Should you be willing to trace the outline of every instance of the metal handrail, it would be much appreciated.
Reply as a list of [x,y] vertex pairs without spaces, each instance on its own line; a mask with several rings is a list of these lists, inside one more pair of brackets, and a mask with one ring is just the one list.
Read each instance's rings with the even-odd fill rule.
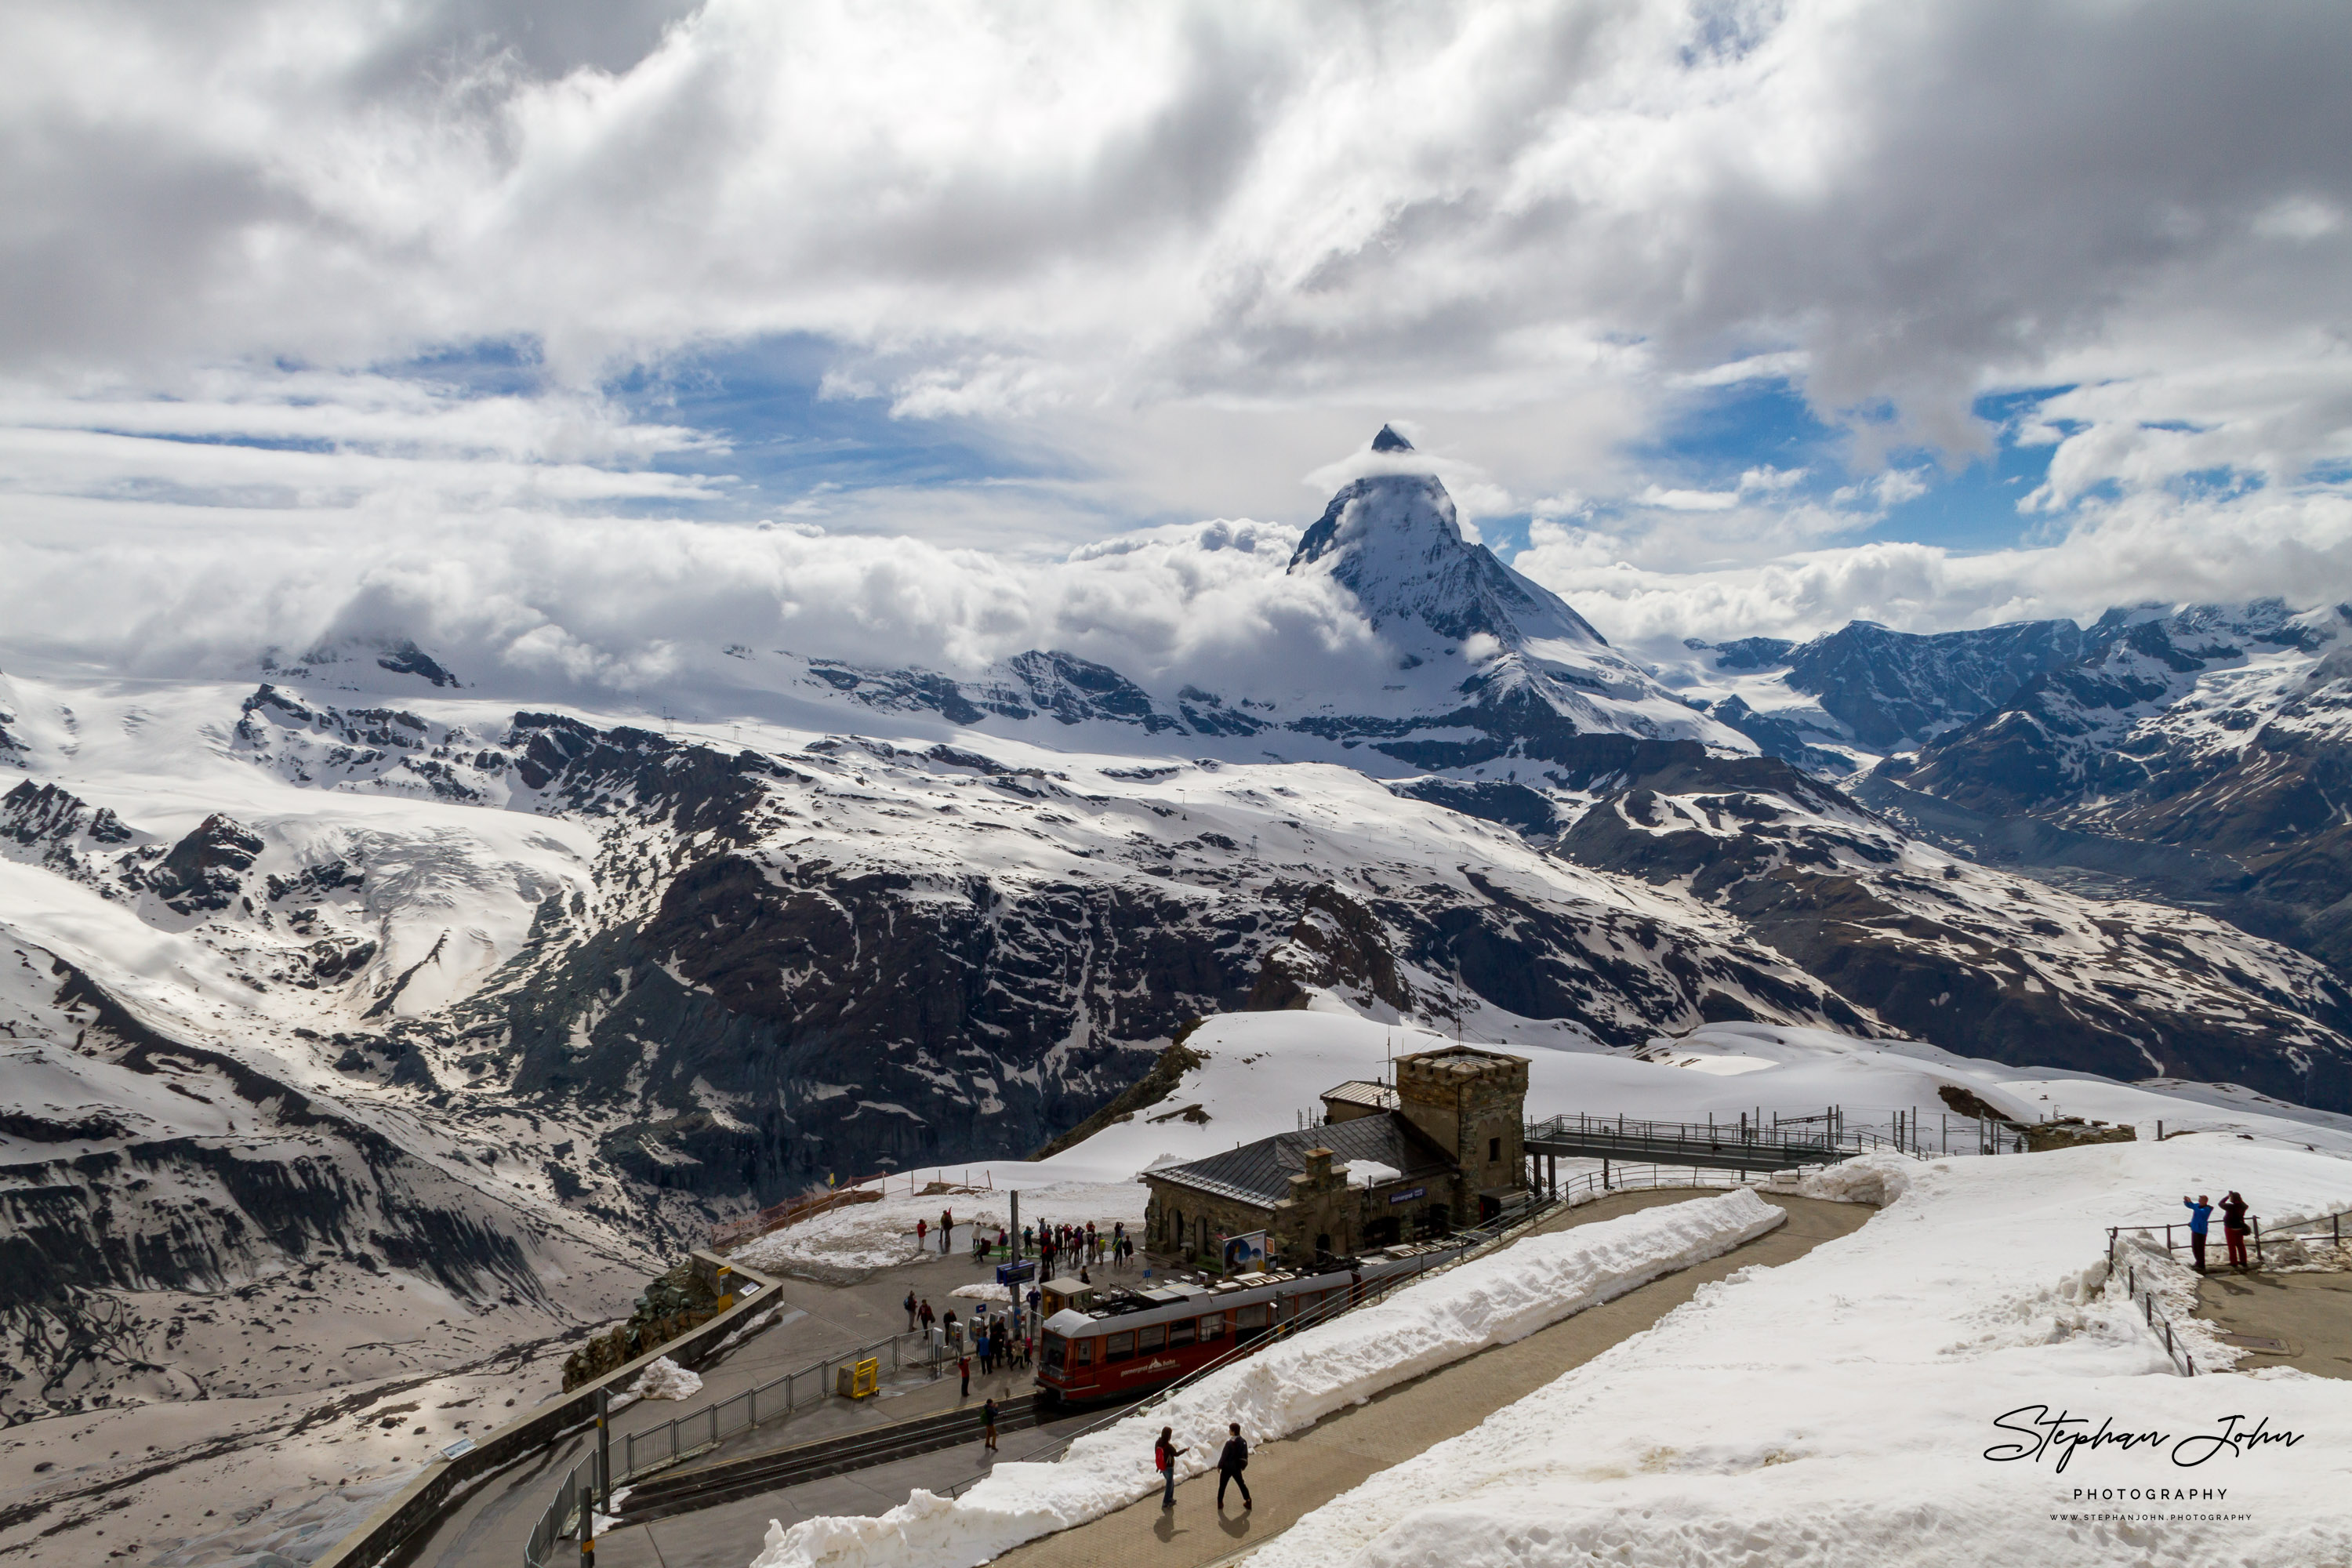
[[[727,1437],[776,1420],[782,1420],[835,1396],[830,1372],[889,1349],[894,1371],[904,1369],[906,1342],[921,1340],[932,1377],[939,1376],[947,1348],[945,1333],[937,1328],[896,1335],[841,1352],[673,1418],[661,1426],[623,1435],[616,1472],[597,1484],[597,1454],[593,1450],[568,1472],[526,1540],[525,1568],[551,1568],[555,1542],[577,1535],[591,1497],[608,1508],[611,1491],[715,1447]],[[763,1417],[760,1410],[760,1396],[783,1390],[783,1405]],[[652,1444],[658,1436],[667,1449],[641,1464],[636,1458],[639,1443]],[[799,1396],[795,1384],[814,1374],[818,1394],[813,1401]],[[740,1405],[742,1408],[740,1422],[722,1414]]]
[[2138,1291],[2135,1268],[2126,1264],[2125,1283],[2127,1300],[2138,1300],[2144,1306],[2144,1320],[2153,1332],[2160,1332],[2161,1342],[2169,1360],[2177,1362],[2184,1376],[2193,1377],[2196,1373],[2193,1358],[2184,1344],[2177,1343],[2173,1327],[2168,1318],[2157,1310],[2155,1290]]
[[1768,1107],[1739,1114],[1735,1120],[1701,1122],[1646,1121],[1617,1114],[1562,1113],[1524,1124],[1523,1137],[1527,1142],[1573,1135],[1587,1142],[1622,1142],[1643,1153],[1661,1144],[1721,1149],[1749,1147],[1799,1155],[1813,1153],[1849,1155],[1885,1146],[1921,1157],[2014,1152],[2025,1146],[2021,1124],[1980,1117],[1957,1117],[1947,1110],[1924,1113],[1918,1109],[1830,1106],[1801,1116]]
[[[660,1426],[627,1434],[622,1440],[623,1462],[610,1484],[618,1487],[716,1447],[726,1437],[777,1420],[788,1420],[801,1410],[834,1398],[831,1372],[888,1349],[894,1372],[905,1368],[907,1342],[921,1340],[930,1374],[937,1378],[947,1350],[943,1331],[934,1329],[903,1332],[823,1358],[811,1364],[681,1415]],[[640,1441],[651,1445],[657,1436],[666,1442],[667,1451],[641,1464],[636,1457]],[[760,1409],[761,1395],[773,1395],[782,1389],[783,1404],[763,1418]],[[800,1395],[798,1382],[814,1375],[817,1395],[813,1402]],[[698,1436],[691,1429],[698,1425],[705,1428],[696,1442],[681,1447],[681,1436]],[[722,1414],[740,1404],[740,1420]]]

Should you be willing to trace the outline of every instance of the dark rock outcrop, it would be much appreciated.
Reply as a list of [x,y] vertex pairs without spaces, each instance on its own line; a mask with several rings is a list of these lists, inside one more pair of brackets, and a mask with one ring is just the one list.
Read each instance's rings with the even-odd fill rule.
[[257,833],[216,812],[176,843],[149,874],[148,886],[171,908],[184,916],[226,909],[242,893],[242,875],[252,868],[265,846]]

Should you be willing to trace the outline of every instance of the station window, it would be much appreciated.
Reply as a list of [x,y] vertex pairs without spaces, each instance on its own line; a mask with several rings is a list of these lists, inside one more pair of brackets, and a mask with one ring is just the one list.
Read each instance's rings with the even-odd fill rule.
[[1139,1352],[1148,1355],[1163,1348],[1167,1338],[1167,1325],[1140,1326],[1136,1332],[1137,1347]]
[[1193,1343],[1195,1339],[1195,1322],[1192,1320],[1182,1320],[1168,1324],[1168,1343],[1171,1349]]
[[1111,1334],[1106,1337],[1104,1357],[1105,1363],[1117,1362],[1134,1358],[1134,1334],[1129,1331]]
[[1487,1158],[1490,1163],[1499,1162],[1502,1158],[1502,1140],[1497,1136],[1489,1138],[1489,1149]]

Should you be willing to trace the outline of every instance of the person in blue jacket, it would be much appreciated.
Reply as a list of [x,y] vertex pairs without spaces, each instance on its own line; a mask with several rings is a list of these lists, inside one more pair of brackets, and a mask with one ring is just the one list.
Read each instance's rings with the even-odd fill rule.
[[2190,1239],[2195,1268],[2200,1274],[2206,1271],[2206,1249],[2212,1206],[2207,1194],[2200,1194],[2192,1201],[2184,1195],[2182,1202],[2190,1211]]

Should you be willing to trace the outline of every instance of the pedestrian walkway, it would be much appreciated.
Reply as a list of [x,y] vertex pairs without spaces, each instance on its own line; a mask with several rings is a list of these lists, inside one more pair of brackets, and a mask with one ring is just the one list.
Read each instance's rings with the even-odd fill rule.
[[[910,1288],[943,1312],[950,1307],[968,1318],[974,1302],[950,1295],[955,1286],[992,1279],[992,1266],[974,1263],[969,1252],[968,1226],[959,1226],[956,1249],[877,1272],[850,1286],[784,1278],[776,1288],[784,1320],[742,1342],[702,1371],[704,1389],[687,1402],[646,1401],[618,1413],[614,1422],[617,1465],[620,1435],[660,1426],[685,1410],[696,1409],[859,1343],[869,1343],[905,1328],[902,1298]],[[494,1476],[415,1543],[409,1560],[419,1568],[520,1568],[523,1542],[552,1488],[589,1449],[583,1435],[554,1446]],[[937,1380],[912,1368],[884,1385],[880,1397],[855,1404],[831,1400],[785,1420],[734,1435],[698,1462],[733,1458],[871,1426],[1030,1392],[1031,1374],[1009,1370],[983,1377],[975,1367],[970,1399],[960,1396],[952,1362]],[[752,1553],[732,1548],[723,1562],[739,1568]]]
[[[1607,1303],[1586,1310],[1512,1344],[1498,1346],[1403,1384],[1254,1451],[1247,1475],[1256,1507],[1245,1513],[1230,1492],[1223,1514],[1215,1507],[1215,1471],[1179,1484],[1175,1509],[1162,1512],[1159,1492],[1099,1520],[1026,1544],[993,1560],[1002,1568],[1079,1568],[1150,1563],[1156,1568],[1205,1568],[1261,1544],[1309,1511],[1381,1471],[1463,1431],[1659,1321],[1703,1286],[1746,1267],[1783,1264],[1859,1227],[1874,1211],[1864,1205],[1759,1194],[1790,1214],[1789,1223],[1716,1259],[1660,1279]],[[1619,1194],[1564,1215],[1567,1223],[1586,1223],[1692,1197],[1687,1190]]]
[[2317,1376],[2352,1380],[2352,1272],[2232,1273],[2217,1269],[2198,1281],[2197,1315],[2232,1343],[2250,1352],[2236,1365],[2240,1372],[2285,1364]]

